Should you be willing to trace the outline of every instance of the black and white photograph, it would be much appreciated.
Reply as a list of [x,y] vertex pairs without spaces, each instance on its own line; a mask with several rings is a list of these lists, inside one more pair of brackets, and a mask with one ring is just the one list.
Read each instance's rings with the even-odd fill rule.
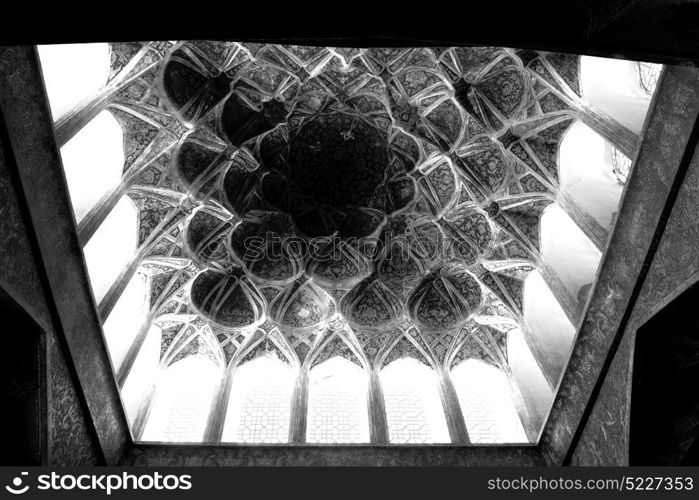
[[555,492],[654,491],[677,497],[694,493],[699,451],[699,3],[617,0],[605,2],[570,1],[568,14],[546,22],[533,7],[466,17],[425,14],[426,33],[402,24],[362,35],[339,23],[336,36],[303,28],[275,31],[241,19],[192,30],[169,25],[81,36],[38,34],[0,44],[0,308],[3,313],[0,394],[3,429],[0,495],[104,494],[102,482],[60,472],[115,470],[105,481],[111,497],[152,488],[154,496],[196,493],[198,468],[271,467],[358,468],[490,468],[477,490],[519,489],[497,469],[597,470],[616,467],[617,479],[562,479]]

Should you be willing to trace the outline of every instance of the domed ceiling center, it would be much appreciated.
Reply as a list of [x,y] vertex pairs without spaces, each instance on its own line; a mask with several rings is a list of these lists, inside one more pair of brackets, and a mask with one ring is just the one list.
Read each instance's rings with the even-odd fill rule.
[[311,203],[330,206],[336,208],[368,204],[376,188],[382,181],[388,162],[387,141],[377,129],[359,118],[343,113],[334,113],[329,115],[325,115],[303,126],[291,143],[289,160],[290,176]]

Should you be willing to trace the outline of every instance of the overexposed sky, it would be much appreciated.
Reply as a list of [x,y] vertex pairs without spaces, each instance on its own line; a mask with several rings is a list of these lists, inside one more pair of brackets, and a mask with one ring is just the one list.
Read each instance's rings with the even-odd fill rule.
[[50,107],[54,122],[78,104],[96,94],[106,83],[109,75],[110,65],[110,51],[108,43],[87,43],[83,44],[71,44],[41,45],[37,46]]

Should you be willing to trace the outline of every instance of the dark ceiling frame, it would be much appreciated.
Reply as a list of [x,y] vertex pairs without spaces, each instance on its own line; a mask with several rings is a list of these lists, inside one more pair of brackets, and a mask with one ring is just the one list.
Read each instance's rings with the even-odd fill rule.
[[164,8],[159,4],[142,3],[132,10],[124,9],[107,14],[95,11],[90,19],[84,9],[74,13],[69,6],[61,4],[53,13],[43,13],[52,20],[52,26],[24,25],[15,34],[4,29],[0,35],[0,43],[7,45],[90,42],[110,42],[195,39],[250,41],[330,46],[433,46],[484,45],[603,56],[672,64],[699,65],[699,3],[695,0],[565,0],[501,0],[497,2],[470,2],[466,5],[416,5],[409,8],[403,3],[353,2],[340,11],[329,10],[326,3],[317,2],[303,5],[293,2],[281,4],[237,3],[225,12],[217,12],[216,4],[203,8]]

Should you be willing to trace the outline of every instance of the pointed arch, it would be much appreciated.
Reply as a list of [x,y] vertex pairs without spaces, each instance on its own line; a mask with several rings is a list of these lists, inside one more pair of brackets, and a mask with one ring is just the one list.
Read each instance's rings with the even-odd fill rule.
[[324,329],[322,326],[308,332],[288,331],[283,328],[280,333],[284,337],[285,341],[290,347],[301,366],[305,365],[310,356],[317,349],[317,343],[324,333]]
[[499,443],[526,443],[528,440],[511,396],[506,375],[496,367],[475,359],[467,359],[451,369],[451,378],[455,387],[470,439],[472,443],[490,444]]
[[582,122],[576,121],[565,134],[558,149],[558,163],[561,190],[567,195],[602,227],[610,231],[621,197],[623,187],[631,160],[600,135]]
[[542,276],[538,271],[533,271],[524,282],[524,319],[532,339],[531,344],[535,346],[537,360],[542,368],[549,372],[547,378],[553,386],[562,372],[569,355],[573,342],[576,330]]
[[206,338],[206,334],[200,330],[188,339],[183,339],[180,345],[179,344],[166,362],[168,367],[182,360],[195,355],[200,355],[205,357],[210,360],[219,367],[223,367],[222,358],[216,344],[211,342],[211,340]]
[[250,443],[288,443],[292,398],[297,370],[287,363],[268,353],[257,357],[238,366],[232,376],[232,380],[221,440],[223,442]]
[[260,357],[270,357],[286,364],[293,365],[297,364],[291,351],[283,337],[275,327],[266,330],[263,324],[249,339],[247,345],[243,345],[240,358],[234,362],[239,367]]
[[367,372],[348,360],[339,356],[335,356],[312,368],[309,373],[308,404],[306,438],[307,443],[369,443],[368,387],[369,379]]
[[225,365],[225,355],[217,339],[213,334],[208,324],[198,318],[179,324],[175,323],[164,331],[161,347],[161,365],[165,369],[178,362],[189,357],[199,355],[211,360],[215,365],[222,369]]
[[457,343],[450,356],[448,366],[452,368],[469,359],[473,359],[478,360],[495,367],[499,367],[500,360],[495,352],[485,347],[483,343],[479,339],[477,333],[478,325],[472,325],[472,330],[468,333]]
[[382,369],[397,359],[406,358],[412,358],[432,369],[432,364],[426,353],[416,346],[414,341],[406,334],[404,334],[389,347],[378,365]]
[[596,272],[602,257],[601,252],[559,205],[555,203],[549,206],[542,215],[540,226],[540,238],[541,256],[546,263],[556,274],[567,290],[571,297],[575,298],[579,304],[584,304],[595,279]]
[[180,360],[161,370],[157,381],[151,406],[141,438],[142,441],[182,442],[202,442],[213,400],[222,375],[221,367],[202,354],[195,354]]
[[[317,354],[312,359],[310,369],[312,369],[318,365],[333,357],[338,356],[351,362],[360,368],[365,369],[366,365],[362,359],[341,332],[332,332],[321,344]],[[349,335],[345,331],[344,335]]]
[[438,375],[433,369],[411,357],[394,360],[383,368],[380,374],[385,403],[390,442],[407,444],[447,443],[451,441],[440,396]]
[[507,356],[508,364],[515,382],[519,388],[532,420],[534,427],[538,430],[543,426],[553,399],[554,393],[549,385],[528,344],[521,329],[516,327],[507,333]]

